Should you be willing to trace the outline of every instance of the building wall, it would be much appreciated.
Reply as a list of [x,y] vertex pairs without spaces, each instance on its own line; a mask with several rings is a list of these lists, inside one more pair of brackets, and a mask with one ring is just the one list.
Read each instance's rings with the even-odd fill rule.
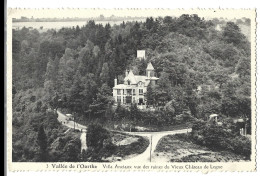
[[[147,86],[146,88],[143,84],[143,86],[132,85],[131,88],[132,103],[139,103],[139,99],[142,98],[144,103],[145,103],[145,95],[147,91]],[[126,89],[122,90],[124,89],[115,89],[114,87],[113,91],[113,95],[115,102],[118,102],[118,97],[120,97],[121,103],[124,104],[125,104],[127,95],[127,91]],[[143,93],[141,94],[139,93],[139,89],[142,89],[143,91]],[[133,94],[133,90],[135,90],[135,94]],[[125,101],[124,99],[125,97]]]

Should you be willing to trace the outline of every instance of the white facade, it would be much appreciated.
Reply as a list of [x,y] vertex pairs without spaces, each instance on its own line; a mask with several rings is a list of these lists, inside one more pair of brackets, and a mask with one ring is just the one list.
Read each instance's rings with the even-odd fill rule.
[[124,105],[130,105],[131,103],[135,103],[139,106],[138,107],[142,109],[146,108],[146,98],[147,86],[152,83],[154,86],[159,78],[155,77],[154,74],[154,69],[151,63],[149,63],[146,70],[146,75],[134,75],[132,71],[133,70],[127,71],[126,72],[126,73],[123,84],[117,84],[117,79],[115,79],[115,84],[113,88],[113,96],[116,103],[118,104],[120,103]]

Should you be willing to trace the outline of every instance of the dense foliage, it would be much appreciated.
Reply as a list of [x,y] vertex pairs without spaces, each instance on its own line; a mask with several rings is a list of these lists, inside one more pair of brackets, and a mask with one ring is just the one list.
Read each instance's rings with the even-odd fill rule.
[[216,150],[228,150],[233,152],[237,154],[243,155],[247,157],[247,159],[250,159],[251,153],[251,140],[248,138],[244,136],[236,135],[236,131],[232,131],[232,129],[223,127],[224,126],[218,126],[214,124],[209,125],[204,122],[200,121],[197,121],[194,125],[193,124],[191,136],[194,141],[199,144],[210,148]]
[[[154,110],[156,111],[144,110],[146,111],[139,110],[135,104],[132,104],[128,109],[122,106],[123,105],[118,105],[115,110],[112,114],[112,119],[109,121],[112,121],[115,129],[117,130],[130,131],[132,132],[137,131],[159,131],[162,129],[168,130],[173,129],[172,126],[181,125],[182,123],[184,128],[186,128],[185,124],[187,125],[196,119],[186,110],[181,111],[178,115],[170,110],[167,109],[163,110]],[[141,126],[146,128],[140,130],[140,129],[137,128]]]
[[[237,118],[241,116],[251,119],[250,83],[250,43],[240,30],[237,24],[230,22],[223,24],[221,30],[215,29],[219,23],[215,20],[207,21],[195,15],[183,15],[178,18],[166,17],[148,18],[143,22],[123,22],[119,25],[110,26],[110,24],[103,25],[90,21],[82,27],[64,28],[57,30],[49,30],[41,33],[36,29],[23,28],[19,30],[13,30],[12,45],[13,83],[13,161],[33,161],[37,160],[35,156],[40,147],[43,153],[44,146],[38,146],[37,139],[38,130],[42,124],[46,135],[47,147],[63,132],[54,112],[48,112],[48,109],[64,108],[69,111],[77,114],[77,121],[84,124],[97,121],[105,123],[109,120],[130,120],[133,126],[138,122],[137,117],[142,116],[143,123],[160,124],[174,123],[178,124],[189,117],[203,118],[212,113],[217,113],[225,116]],[[144,74],[147,64],[150,60],[153,64],[156,74],[159,78],[158,85],[148,88],[147,96],[149,105],[159,107],[155,112],[139,112],[133,107],[128,116],[123,115],[122,111],[112,112],[112,89],[115,76],[121,83],[126,68],[132,68],[135,74]],[[136,52],[139,48],[146,50],[147,60],[136,60]],[[250,21],[246,21],[246,26],[250,25]],[[43,134],[42,130],[38,133]]]
[[[86,151],[83,151],[82,156],[83,161],[96,161],[94,162],[106,161],[106,158],[113,156],[120,157],[120,158],[131,155],[132,154],[143,153],[149,145],[149,141],[143,137],[138,136],[138,140],[133,142],[129,145],[115,145],[112,141],[116,139],[118,139],[117,135],[122,135],[123,139],[128,137],[130,137],[125,134],[121,134],[117,132],[111,132],[104,128],[100,125],[96,124],[91,124],[88,128],[86,138],[87,143],[87,147],[88,147]],[[136,136],[131,136],[134,137]]]

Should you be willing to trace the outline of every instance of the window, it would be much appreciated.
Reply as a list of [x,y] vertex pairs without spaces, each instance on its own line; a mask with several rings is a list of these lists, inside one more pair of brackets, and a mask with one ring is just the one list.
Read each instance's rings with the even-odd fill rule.
[[119,89],[117,89],[117,95],[121,95],[121,90]]
[[143,99],[144,98],[139,98],[139,103],[137,104],[142,105],[144,104]]
[[133,89],[133,95],[135,95],[135,89]]
[[135,97],[133,97],[133,103],[135,103]]
[[120,103],[121,103],[121,96],[117,96],[117,102]]
[[131,89],[127,89],[127,96],[131,96],[132,93],[131,92],[132,90]]
[[127,96],[126,99],[126,104],[131,104],[132,100],[132,97],[131,96]]
[[139,89],[139,95],[143,95],[143,89]]
[[130,80],[129,81],[128,79],[127,84],[130,85]]

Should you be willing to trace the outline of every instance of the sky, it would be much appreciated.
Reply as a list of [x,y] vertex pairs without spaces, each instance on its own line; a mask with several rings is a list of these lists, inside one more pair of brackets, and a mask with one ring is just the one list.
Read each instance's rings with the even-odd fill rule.
[[72,17],[70,18],[76,17],[83,18],[96,17],[102,15],[108,17],[112,15],[124,17],[125,16],[129,16],[133,17],[137,16],[139,17],[143,16],[144,17],[148,17],[153,16],[151,17],[165,16],[169,15],[170,16],[174,16],[178,17],[182,14],[197,14],[201,17],[210,18],[221,17],[225,18],[230,19],[236,18],[237,19],[245,17],[249,17],[248,14],[248,10],[223,10],[219,9],[211,10],[202,10],[196,9],[192,10],[164,9],[159,10],[155,9],[127,9],[123,10],[115,9],[105,9],[107,10],[101,9],[9,9],[7,14],[13,18],[19,18],[23,16],[30,18],[33,16],[35,18],[63,18]]

